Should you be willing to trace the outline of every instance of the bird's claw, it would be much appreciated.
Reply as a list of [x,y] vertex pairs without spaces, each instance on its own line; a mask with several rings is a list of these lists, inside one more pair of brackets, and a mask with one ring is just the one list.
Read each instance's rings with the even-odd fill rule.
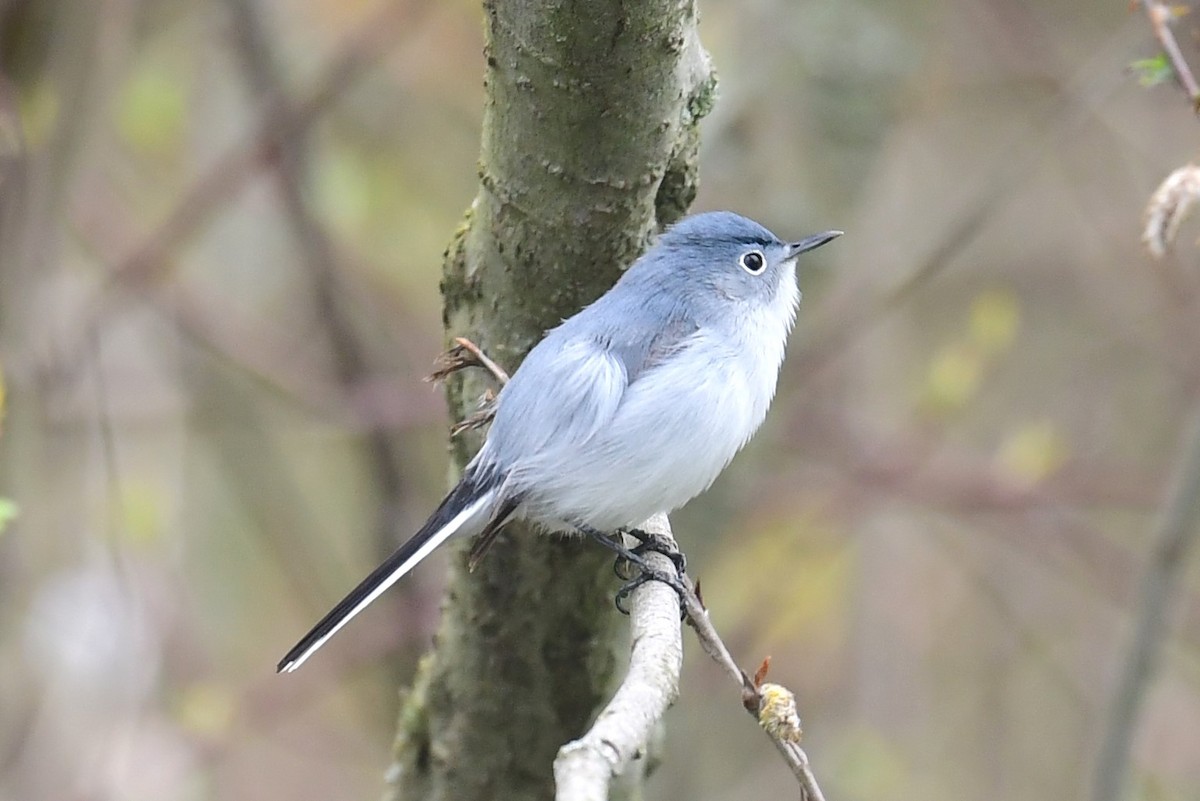
[[[613,567],[616,576],[626,582],[615,595],[614,604],[620,613],[628,615],[629,611],[624,602],[641,585],[652,580],[667,584],[679,595],[682,617],[687,590],[681,579],[685,571],[685,558],[671,542],[663,536],[639,530],[623,530],[614,537],[587,525],[577,524],[576,528],[582,533],[595,540],[618,555]],[[658,553],[670,559],[675,568],[675,575],[658,569],[647,562],[643,555],[649,552]],[[639,544],[627,549],[620,536],[624,532],[638,540]],[[637,575],[632,572],[633,566],[638,569]]]
[[[659,581],[672,588],[679,595],[681,619],[685,612],[684,598],[687,591],[679,577],[652,567],[648,565],[639,566],[640,572],[621,587],[614,597],[614,605],[621,614],[629,615],[630,611],[625,602],[638,587],[650,581]],[[618,558],[619,562],[625,560]]]
[[672,561],[678,574],[686,573],[686,557],[674,544],[671,540],[660,534],[637,529],[626,529],[622,532],[638,540],[638,545],[634,546],[630,551],[636,555],[641,556],[647,553],[655,553],[665,556]]
[[[649,581],[659,581],[668,585],[679,595],[682,615],[686,590],[680,578],[686,571],[686,558],[669,539],[659,534],[638,529],[627,529],[622,532],[638,540],[638,544],[629,550],[630,557],[619,556],[614,564],[614,573],[626,583],[620,588],[614,598],[614,604],[620,613],[628,615],[629,610],[625,602],[638,587]],[[675,569],[675,576],[651,566],[644,558],[645,553],[657,553],[670,559]],[[634,576],[631,566],[636,566],[639,572]]]

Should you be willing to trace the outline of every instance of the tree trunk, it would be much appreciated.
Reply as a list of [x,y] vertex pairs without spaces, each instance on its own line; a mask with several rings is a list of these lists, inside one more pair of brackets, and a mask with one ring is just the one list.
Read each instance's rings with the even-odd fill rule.
[[[446,254],[443,290],[447,333],[469,336],[510,371],[545,331],[603,293],[644,247],[653,231],[681,216],[695,195],[698,122],[711,106],[716,82],[697,36],[695,9],[691,2],[497,2],[486,1],[486,95],[479,192]],[[435,649],[423,661],[400,715],[387,797],[396,801],[543,799],[554,797],[552,765],[558,747],[582,733],[612,684],[615,665],[613,640],[621,621],[612,606],[611,556],[593,544],[535,535],[528,527],[511,525],[472,575],[467,573],[462,552],[455,558]],[[458,373],[447,387],[452,414],[459,419],[472,411],[487,382],[483,375]],[[455,441],[455,462],[465,464],[479,439]]]

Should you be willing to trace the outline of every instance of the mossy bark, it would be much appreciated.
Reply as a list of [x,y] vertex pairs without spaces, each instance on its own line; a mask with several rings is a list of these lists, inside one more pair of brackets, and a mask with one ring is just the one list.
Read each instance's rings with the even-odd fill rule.
[[[692,2],[632,1],[535,2],[486,2],[486,99],[480,166],[480,191],[447,251],[443,287],[446,333],[469,336],[500,363],[512,370],[544,332],[604,292],[645,246],[651,234],[683,213],[694,197],[699,120],[710,108],[716,83],[697,35]],[[436,646],[423,662],[401,711],[387,797],[396,801],[545,799],[553,797],[552,763],[559,746],[582,733],[610,687],[616,667],[613,643],[620,621],[612,607],[611,556],[589,543],[536,535],[526,527],[510,525],[476,571],[468,574],[462,552],[454,562]],[[487,378],[474,372],[456,376],[448,386],[449,403],[456,419],[472,412]],[[455,461],[462,466],[479,441],[455,441]]]

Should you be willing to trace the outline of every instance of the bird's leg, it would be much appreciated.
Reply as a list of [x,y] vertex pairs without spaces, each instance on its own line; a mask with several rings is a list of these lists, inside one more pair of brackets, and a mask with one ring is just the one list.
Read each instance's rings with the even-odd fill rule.
[[[628,614],[630,610],[623,604],[636,588],[651,580],[659,581],[668,585],[680,596],[681,606],[687,591],[678,577],[683,571],[683,555],[670,548],[662,539],[641,531],[627,532],[639,540],[639,544],[632,549],[625,546],[619,532],[615,537],[587,525],[575,525],[579,531],[617,554],[613,572],[626,583],[618,590],[613,603],[622,614]],[[675,565],[677,571],[674,575],[658,569],[645,560],[643,553],[651,551],[668,556]],[[640,572],[633,577],[623,568],[628,565],[636,566]]]
[[[681,575],[686,572],[686,557],[666,538],[659,534],[631,528],[619,530],[617,535],[626,534],[638,540],[638,544],[628,551],[639,558],[648,552],[657,553],[670,559],[675,567],[677,574]],[[626,568],[632,563],[628,559],[620,558],[614,567],[614,571],[620,579],[630,579],[632,576]]]
[[[646,553],[651,552],[666,556],[673,563],[676,573],[674,582],[665,582],[680,594],[681,606],[683,602],[683,596],[680,590],[682,583],[679,579],[686,571],[686,557],[666,538],[659,534],[634,528],[620,530],[617,535],[626,534],[638,540],[638,544],[629,551],[640,558]],[[622,603],[637,587],[649,580],[653,580],[657,577],[649,574],[641,567],[641,572],[626,583],[618,592],[614,602],[620,612],[629,613]],[[619,559],[615,569],[620,565],[629,565],[630,561]]]

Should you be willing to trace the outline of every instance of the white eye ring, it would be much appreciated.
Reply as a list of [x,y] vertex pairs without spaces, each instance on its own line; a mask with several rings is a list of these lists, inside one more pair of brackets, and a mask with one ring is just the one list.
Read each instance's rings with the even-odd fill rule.
[[748,274],[758,276],[766,269],[766,260],[764,254],[758,250],[752,250],[742,255],[739,259],[739,264]]

